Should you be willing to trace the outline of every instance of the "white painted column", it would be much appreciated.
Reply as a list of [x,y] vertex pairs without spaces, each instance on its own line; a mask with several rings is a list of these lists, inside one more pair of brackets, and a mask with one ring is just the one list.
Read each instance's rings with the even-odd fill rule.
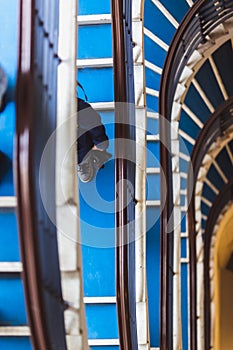
[[69,306],[65,313],[65,321],[67,344],[68,350],[88,350],[85,316],[83,300],[82,274],[81,265],[81,255],[79,217],[78,192],[76,167],[77,163],[77,150],[76,146],[77,130],[77,110],[76,87],[76,54],[77,32],[77,0],[60,0],[59,31],[59,55],[61,62],[58,68],[58,91],[57,114],[57,131],[56,136],[57,140],[56,171],[56,195],[58,235],[60,266],[61,272],[63,297]]
[[149,337],[148,301],[147,293],[146,272],[146,119],[145,96],[145,74],[143,44],[144,33],[143,28],[143,21],[144,1],[137,0],[133,0],[132,7],[132,14],[133,24],[132,22],[133,39],[135,46],[133,50],[134,60],[135,99],[136,109],[136,180],[135,197],[137,201],[135,216],[136,216],[136,233],[135,251],[136,275],[136,306],[137,319],[138,349],[141,350],[150,350]]

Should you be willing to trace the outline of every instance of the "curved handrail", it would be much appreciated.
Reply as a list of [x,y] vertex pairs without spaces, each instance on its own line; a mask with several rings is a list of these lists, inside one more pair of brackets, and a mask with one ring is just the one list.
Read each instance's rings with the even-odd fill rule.
[[[190,321],[190,326],[192,330],[192,336],[196,338],[197,334],[193,332],[197,329],[196,328],[197,317],[196,310],[197,293],[196,276],[196,231],[195,224],[196,220],[195,215],[196,210],[195,207],[195,194],[193,190],[193,183],[195,183],[197,179],[199,170],[204,157],[210,147],[216,140],[220,136],[233,124],[233,119],[229,117],[229,112],[233,106],[233,96],[230,99],[222,104],[209,119],[201,131],[191,154],[191,164],[189,168],[188,179],[188,203],[190,203],[188,210],[188,226],[189,240],[190,262],[190,271],[192,271],[190,283],[190,292],[191,312],[192,318]],[[208,337],[204,339],[208,344]],[[205,325],[206,334],[208,334],[207,330]],[[205,349],[210,349],[206,345]]]
[[[175,34],[167,54],[162,76],[160,88],[160,112],[166,119],[170,120],[171,111],[174,93],[183,70],[187,63],[191,55],[198,46],[201,43],[205,42],[206,36],[220,24],[233,16],[233,1],[229,0],[228,2],[223,1],[214,2],[210,0],[199,0],[192,7],[184,18]],[[213,10],[209,13],[209,9]]]
[[135,189],[135,142],[131,142],[132,146],[128,146],[127,140],[131,140],[135,141],[135,131],[134,101],[134,97],[133,67],[133,62],[131,30],[132,18],[131,0],[112,0],[112,7],[113,52],[114,72],[115,120],[115,165],[116,195],[115,199],[116,205],[115,209],[116,233],[116,277],[117,299],[118,320],[120,343],[121,350],[134,350],[138,348],[137,341],[136,314],[135,271],[135,248],[134,243],[135,229],[134,225],[135,213],[135,204],[134,195],[125,184],[126,180],[131,182],[133,189]]
[[[179,79],[191,55],[200,44],[205,42],[205,38],[216,26],[233,16],[233,0],[215,2],[208,0],[199,0],[193,6],[184,18],[176,32],[168,52],[163,70],[160,87],[159,112],[162,117],[160,120],[160,154],[161,168],[164,175],[161,179],[161,223],[160,227],[161,237],[161,292],[160,343],[161,349],[171,348],[172,330],[172,268],[173,236],[171,228],[167,226],[171,220],[173,208],[172,191],[172,173],[170,149],[171,139],[169,123],[171,119],[172,104]],[[197,345],[196,340],[196,336],[197,332],[194,320],[196,315],[192,313],[196,306],[192,304],[195,300],[191,302],[191,349],[196,349]],[[190,269],[190,284],[194,283],[195,276],[194,272]]]
[[210,211],[206,224],[205,234],[204,249],[204,313],[205,323],[204,327],[205,333],[205,350],[210,349],[211,343],[211,332],[210,334],[211,326],[211,301],[210,278],[209,272],[210,264],[210,260],[211,240],[213,232],[214,227],[217,219],[221,213],[224,208],[228,203],[233,201],[233,178],[223,189],[219,194],[216,199]]
[[[57,36],[58,0],[53,0],[54,22],[50,17],[50,13],[43,11],[44,2],[31,0],[20,0],[20,21],[19,54],[16,99],[17,118],[16,127],[16,163],[15,167],[16,188],[18,203],[18,215],[21,252],[23,267],[23,276],[29,321],[34,349],[39,350],[49,350],[66,349],[66,344],[64,320],[64,311],[65,307],[62,297],[56,232],[56,226],[50,220],[43,206],[39,186],[39,175],[40,161],[43,150],[49,137],[56,127],[56,94],[57,66],[59,62],[57,55]],[[55,163],[55,144],[49,159],[48,169],[43,169],[41,176],[44,188],[47,193],[48,205],[55,217],[55,183],[54,179]],[[47,43],[47,57],[44,50]],[[50,27],[46,26],[50,19]]]

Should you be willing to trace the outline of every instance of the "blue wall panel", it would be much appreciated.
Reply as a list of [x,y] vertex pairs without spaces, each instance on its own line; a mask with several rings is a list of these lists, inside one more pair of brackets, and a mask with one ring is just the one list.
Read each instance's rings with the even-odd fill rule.
[[145,27],[167,44],[169,45],[172,39],[175,32],[175,28],[171,23],[154,4],[149,0],[145,0],[144,13],[144,15],[146,19],[145,23]]
[[79,26],[78,35],[78,59],[93,58],[103,58],[108,57],[106,58],[112,57],[112,39],[111,24],[105,24],[101,25],[89,25]]
[[147,174],[146,190],[147,196],[146,195],[147,200],[159,200],[160,198],[160,175],[158,174]]
[[162,48],[153,42],[149,37],[145,35],[144,38],[144,43],[145,49],[144,47],[145,59],[148,61],[156,65],[161,68],[163,67],[166,55],[166,51]]
[[13,155],[13,141],[15,129],[15,107],[13,102],[9,102],[6,107],[2,113],[0,113],[0,150],[5,153],[8,157],[12,159]]
[[114,304],[101,304],[97,305],[93,304],[86,304],[86,313],[88,333],[88,339],[105,339],[118,338],[118,328],[117,324],[116,305]]
[[79,15],[101,14],[105,14],[110,13],[110,8],[111,8],[110,4],[110,0],[93,0],[89,1],[85,0],[78,0],[78,11]]
[[147,167],[159,167],[160,165],[159,158],[160,160],[159,147],[159,142],[152,141],[147,143]]
[[10,326],[23,325],[27,324],[25,308],[22,282],[19,275],[6,275],[4,276],[0,276],[0,325]]
[[222,178],[217,170],[214,165],[211,165],[211,166],[207,175],[207,178],[214,184],[216,188],[220,189],[224,186],[224,182]]
[[187,238],[181,238],[181,258],[187,258]]
[[181,189],[186,189],[187,187],[187,180],[185,178],[181,178]]
[[147,93],[146,98],[147,110],[153,112],[158,112],[158,98],[156,96],[152,96],[148,94]]
[[146,129],[147,135],[155,135],[159,133],[159,120],[157,119],[152,118],[148,117],[147,118],[147,122]]
[[186,0],[178,0],[174,1],[168,0],[161,0],[161,2],[164,6],[179,23],[183,18],[187,12],[190,8]]
[[145,69],[146,81],[146,87],[149,88],[154,89],[158,91],[159,91],[160,85],[160,83],[161,75],[157,73],[146,67]]
[[186,200],[186,196],[184,195],[180,195],[180,203],[181,207],[185,206]]
[[19,245],[17,231],[17,227],[16,216],[14,212],[10,210],[0,210],[0,223],[1,227],[0,232],[0,261],[18,261],[20,260],[19,253]]
[[181,267],[181,297],[182,303],[181,303],[182,323],[182,334],[183,350],[188,350],[188,302],[188,268],[187,264],[182,264]]
[[84,292],[84,295],[88,297],[109,296],[116,296],[115,285],[115,277],[114,273],[115,269],[115,252],[114,248],[98,248],[90,247],[83,245],[82,249],[83,259],[85,263],[83,266]]
[[[150,342],[151,347],[159,347],[160,341],[160,277],[160,240],[159,209],[155,208],[147,208],[147,234],[146,239],[147,243],[147,247],[146,266],[147,270],[148,292],[149,317],[150,329]],[[152,220],[156,220],[156,217],[158,220],[151,228]],[[149,230],[149,226],[151,227]]]
[[193,146],[193,145],[186,140],[180,136],[179,135],[179,140],[180,152],[188,156],[190,156],[192,152]]
[[179,160],[180,172],[184,172],[187,173],[189,168],[189,162],[187,162],[187,161],[180,158]]
[[[220,89],[210,64],[208,60],[203,64],[203,65],[196,75],[196,78],[201,87],[212,104],[215,108],[219,106],[224,100],[223,96]],[[208,79],[205,78],[208,77]]]
[[181,219],[181,232],[184,233],[187,231],[186,225],[187,221],[186,213],[182,213],[181,216],[182,214]]
[[30,338],[26,337],[10,337],[12,338],[6,337],[0,337],[0,349],[3,350],[31,350],[32,348],[30,340]]
[[78,69],[78,80],[83,86],[90,102],[113,102],[113,68],[100,68],[98,69],[86,68],[84,69]]
[[192,137],[194,139],[196,139],[197,138],[200,131],[200,129],[198,125],[190,118],[186,112],[182,111],[180,117],[180,129],[182,130]]
[[192,83],[190,86],[184,102],[192,111],[203,123],[207,122],[207,121],[211,114],[208,108],[205,103],[196,89]]

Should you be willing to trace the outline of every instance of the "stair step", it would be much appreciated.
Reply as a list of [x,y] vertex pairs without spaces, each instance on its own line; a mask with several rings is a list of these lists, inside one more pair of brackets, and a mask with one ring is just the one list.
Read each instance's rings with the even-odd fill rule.
[[78,25],[87,25],[104,24],[110,24],[111,22],[111,14],[97,14],[93,15],[85,15],[77,16],[77,19]]
[[147,200],[146,202],[146,206],[149,207],[159,207],[160,205],[160,200]]
[[113,58],[96,58],[94,59],[77,59],[76,64],[78,69],[79,68],[99,68],[112,67],[113,65]]
[[10,326],[0,326],[0,337],[17,336],[17,337],[20,336],[24,337],[26,336],[30,336],[30,328],[27,326],[14,326],[16,327]]
[[21,273],[23,270],[22,263],[20,262],[0,262],[0,273]]
[[120,339],[89,339],[88,341],[88,345],[91,346],[114,346],[112,345],[118,346],[120,345],[119,340]]
[[84,297],[83,299],[85,304],[108,304],[106,303],[111,304],[116,303],[116,297],[114,296],[112,297]]
[[17,198],[14,196],[0,196],[0,208],[15,208],[17,205]]

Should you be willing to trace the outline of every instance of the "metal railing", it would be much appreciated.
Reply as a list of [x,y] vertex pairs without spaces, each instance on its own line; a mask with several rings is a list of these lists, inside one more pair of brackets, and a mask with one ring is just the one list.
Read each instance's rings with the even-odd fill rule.
[[[56,208],[55,203],[55,141],[52,148],[46,169],[40,169],[40,162],[44,148],[50,136],[56,128],[57,85],[57,67],[60,61],[57,54],[58,44],[58,32],[59,0],[52,0],[48,2],[32,0],[20,0],[20,28],[18,73],[16,102],[17,114],[17,121],[16,130],[17,134],[16,157],[16,178],[18,205],[18,214],[20,242],[23,265],[23,276],[29,321],[34,349],[39,350],[62,350],[66,349],[64,318],[65,303],[62,298],[55,219]],[[44,190],[47,194],[47,205],[53,214],[53,224],[43,206],[40,191],[39,177]]]
[[[172,180],[171,156],[170,151],[171,139],[169,123],[171,120],[172,107],[175,93],[181,75],[189,59],[194,51],[198,48],[199,44],[205,43],[207,35],[217,27],[217,26],[233,16],[233,0],[222,1],[204,0],[199,0],[193,6],[184,18],[175,34],[167,55],[163,71],[160,88],[159,112],[163,117],[160,121],[160,153],[161,169],[165,176],[161,178],[161,204],[162,208],[161,215],[161,290],[160,348],[165,350],[172,348],[172,317],[173,304],[172,300],[173,288],[172,284],[173,264],[173,232],[171,227],[168,227],[172,220],[171,216],[173,211]],[[196,306],[196,300],[192,294],[192,287],[195,283],[195,272],[190,268],[190,283],[191,309],[190,320],[191,334],[191,349],[197,349],[197,344],[196,339],[197,335],[195,310]],[[194,223],[190,223],[190,229],[194,230]],[[191,260],[194,253],[191,247]]]
[[118,322],[119,330],[120,346],[122,350],[134,350],[138,348],[137,341],[136,310],[135,283],[135,225],[134,221],[135,217],[135,204],[134,193],[131,192],[135,190],[135,125],[134,102],[133,58],[132,50],[133,46],[131,33],[132,17],[131,0],[112,0],[112,7],[113,49],[114,75],[115,113],[115,158],[116,204],[115,210],[116,232],[116,275],[117,297]]

